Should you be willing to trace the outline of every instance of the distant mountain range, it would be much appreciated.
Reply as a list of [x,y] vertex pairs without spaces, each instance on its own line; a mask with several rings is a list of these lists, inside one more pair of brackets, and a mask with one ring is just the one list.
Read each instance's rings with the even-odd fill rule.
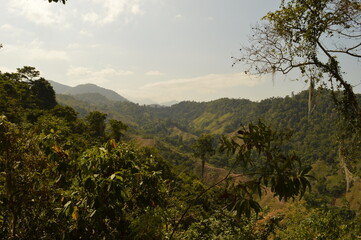
[[81,99],[87,98],[87,100],[91,100],[90,96],[93,96],[95,98],[99,97],[98,98],[102,96],[111,101],[119,102],[129,102],[129,100],[128,100],[117,93],[115,91],[103,88],[98,86],[94,84],[83,84],[73,87],[62,84],[49,80],[48,80],[57,94],[62,94],[71,95]]

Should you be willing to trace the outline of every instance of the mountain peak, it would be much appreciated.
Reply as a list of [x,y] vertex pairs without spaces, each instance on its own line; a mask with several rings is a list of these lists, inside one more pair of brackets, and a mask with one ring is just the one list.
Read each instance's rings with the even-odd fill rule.
[[72,87],[52,81],[49,80],[49,82],[52,86],[57,94],[78,95],[94,93],[97,93],[107,98],[108,100],[113,101],[129,102],[129,100],[128,100],[117,93],[115,91],[100,87],[94,84],[89,83],[83,84],[78,85],[74,87]]

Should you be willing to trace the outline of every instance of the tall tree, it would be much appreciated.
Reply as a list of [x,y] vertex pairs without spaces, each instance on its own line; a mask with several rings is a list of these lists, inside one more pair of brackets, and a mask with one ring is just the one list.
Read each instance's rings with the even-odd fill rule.
[[47,82],[44,78],[40,78],[40,79],[35,80],[30,83],[31,84],[30,89],[32,94],[34,98],[34,101],[37,106],[42,109],[51,109],[57,105],[55,94],[55,92],[53,88],[48,81]]
[[267,187],[281,200],[295,199],[298,196],[302,198],[307,189],[311,188],[308,173],[312,167],[303,165],[301,159],[292,151],[288,151],[285,147],[285,143],[290,140],[292,133],[285,131],[275,131],[260,121],[256,124],[251,123],[246,126],[242,126],[235,136],[231,138],[223,137],[221,140],[221,151],[225,151],[229,154],[235,156],[235,164],[240,165],[245,173],[246,179],[239,182],[235,181],[234,186],[231,186],[229,196],[232,200],[233,209],[237,210],[237,215],[245,213],[249,217],[252,209],[256,212],[260,212],[260,205],[254,200],[254,196],[257,194],[261,197]]
[[[295,0],[287,1],[283,0],[279,10],[268,13],[264,18],[262,23],[254,27],[249,46],[245,46],[241,50],[242,54],[239,58],[235,58],[235,63],[244,61],[249,67],[246,72],[263,74],[279,72],[286,74],[295,69],[299,69],[310,85],[310,95],[312,95],[315,84],[328,85],[333,89],[344,91],[340,99],[335,94],[335,99],[341,110],[360,127],[360,108],[357,102],[351,86],[344,78],[339,59],[341,55],[357,61],[361,58],[361,0]],[[310,112],[312,106],[310,103]]]
[[97,111],[92,111],[94,112],[90,112],[85,118],[89,125],[90,130],[93,136],[98,137],[104,137],[105,135],[105,122],[107,115],[107,114]]
[[193,152],[194,152],[194,156],[200,158],[202,162],[202,172],[201,174],[203,180],[204,174],[204,170],[206,158],[215,154],[214,140],[214,136],[210,134],[204,134],[200,136],[192,146]]
[[40,73],[39,71],[34,68],[36,67],[27,66],[25,66],[21,68],[17,68],[17,73],[19,77],[19,81],[20,80],[28,82],[32,82],[39,79]]
[[344,78],[344,73],[341,68],[340,56],[359,63],[361,58],[361,0],[293,0],[287,1],[283,0],[279,10],[269,13],[263,18],[264,22],[254,27],[249,46],[243,47],[241,57],[235,59],[235,63],[242,62],[249,66],[246,72],[261,74],[279,72],[286,74],[297,68],[309,83],[309,117],[313,107],[313,91],[316,84],[325,87],[330,87],[333,98],[341,114],[338,124],[340,129],[338,135],[340,163],[345,173],[348,187],[352,178],[350,169],[348,166],[346,153],[354,151],[352,147],[345,151],[346,142],[354,141],[354,145],[359,145],[358,137],[354,137],[355,133],[361,134],[361,109],[354,93],[352,85]]
[[122,133],[128,129],[128,126],[121,121],[113,119],[111,119],[110,121],[109,119],[110,131],[110,136],[111,138],[117,140],[115,141],[119,141],[122,137],[124,134]]
[[39,136],[35,136],[31,132],[27,131],[8,121],[5,116],[0,116],[0,200],[0,239],[39,239],[43,238],[52,239],[57,239],[56,234],[60,229],[61,222],[54,210],[59,206],[57,204],[53,178],[55,169],[54,162],[48,161],[45,151],[39,148],[40,143]]

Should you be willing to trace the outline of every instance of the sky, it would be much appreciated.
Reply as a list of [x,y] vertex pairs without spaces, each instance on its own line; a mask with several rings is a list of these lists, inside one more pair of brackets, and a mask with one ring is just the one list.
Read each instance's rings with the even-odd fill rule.
[[[246,45],[251,31],[251,26],[256,24],[266,13],[277,9],[280,1],[260,0],[68,0],[66,4],[54,3],[50,4],[45,0],[0,0],[0,42],[4,46],[0,51],[0,71],[5,72],[12,72],[23,66],[32,66],[41,72],[41,77],[71,86],[90,83],[113,90],[130,100],[139,103],[161,103],[186,100],[209,101],[224,97],[235,98],[245,98],[257,101],[265,98],[290,95],[307,89],[307,83],[295,80],[297,75],[256,76],[244,73],[245,66],[239,64],[232,67],[232,57],[238,57],[241,45]],[[345,67],[353,84],[359,84],[361,72],[360,65],[351,63]]]

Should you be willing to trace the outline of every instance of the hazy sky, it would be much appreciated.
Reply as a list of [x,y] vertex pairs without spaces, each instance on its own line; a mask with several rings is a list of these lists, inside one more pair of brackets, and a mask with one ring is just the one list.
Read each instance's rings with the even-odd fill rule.
[[[305,83],[292,81],[296,76],[276,75],[274,85],[270,76],[261,78],[244,74],[242,65],[232,66],[231,56],[238,56],[240,46],[247,43],[247,37],[250,33],[250,27],[269,11],[276,9],[281,1],[259,0],[68,0],[67,4],[50,4],[45,0],[0,0],[0,42],[4,47],[0,51],[0,71],[13,71],[17,68],[27,65],[36,67],[46,79],[73,86],[83,83],[93,83],[116,91],[123,96],[133,101],[142,103],[148,99],[160,103],[175,100],[186,100],[207,101],[224,97],[258,100],[273,96],[283,96],[306,89]],[[354,84],[359,83],[361,74],[360,65],[348,64],[346,70]]]

